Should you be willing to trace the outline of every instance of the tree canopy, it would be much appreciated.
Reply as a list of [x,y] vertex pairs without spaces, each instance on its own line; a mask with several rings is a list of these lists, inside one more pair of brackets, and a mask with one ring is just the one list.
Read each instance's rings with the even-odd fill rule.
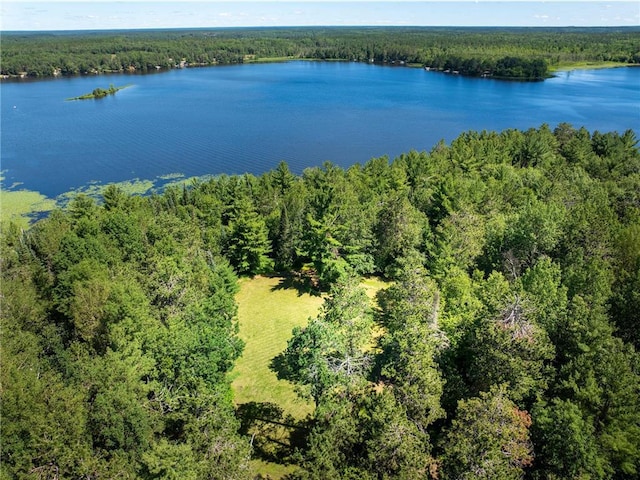
[[37,77],[62,76],[120,72],[144,72],[186,67],[244,63],[270,59],[314,59],[371,62],[393,65],[419,65],[435,70],[474,76],[527,80],[540,80],[548,76],[550,69],[573,64],[611,62],[626,64],[640,64],[640,52],[637,28],[474,28],[417,27],[300,27],[296,28],[223,28],[219,29],[32,33],[24,32],[3,32],[2,75]]
[[[315,402],[314,412],[296,427],[294,447],[281,458],[300,467],[290,478],[435,478],[630,479],[640,472],[640,363],[637,328],[640,269],[640,154],[634,132],[594,132],[564,124],[521,131],[465,132],[448,145],[440,143],[429,152],[409,152],[394,159],[379,158],[343,169],[329,163],[293,175],[284,163],[264,175],[219,176],[145,197],[129,196],[111,185],[98,200],[82,195],[25,231],[4,223],[1,245],[2,298],[1,321],[2,478],[248,478],[252,439],[236,418],[228,374],[244,347],[237,336],[235,296],[238,276],[265,273],[291,276],[293,281],[326,298],[321,313],[293,332],[287,348],[271,362],[272,368]],[[380,275],[391,282],[372,301],[358,285],[363,275]]]

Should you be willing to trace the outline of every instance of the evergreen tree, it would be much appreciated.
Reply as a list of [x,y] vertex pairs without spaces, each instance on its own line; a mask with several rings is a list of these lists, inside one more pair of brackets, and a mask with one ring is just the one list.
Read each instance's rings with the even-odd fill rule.
[[248,199],[240,199],[235,206],[235,211],[229,225],[229,232],[227,240],[227,254],[231,263],[239,273],[253,275],[267,270],[270,262],[268,256],[271,248],[268,238],[268,231],[264,221],[255,210]]
[[440,294],[434,282],[427,278],[425,270],[420,266],[408,264],[405,268],[399,282],[378,293],[378,300],[380,307],[381,326],[388,331],[380,339],[382,350],[379,361],[381,377],[390,387],[399,404],[404,408],[409,419],[419,431],[425,433],[428,427],[436,420],[445,416],[440,404],[443,388],[443,379],[437,365],[436,360],[441,350],[447,346],[447,338],[438,326]]
[[526,467],[530,466],[533,460],[532,445],[528,435],[531,419],[527,412],[518,409],[514,403],[509,400],[506,387],[493,387],[489,392],[482,392],[479,397],[460,401],[455,418],[444,439],[444,453],[442,459],[442,479],[520,479],[524,477]]

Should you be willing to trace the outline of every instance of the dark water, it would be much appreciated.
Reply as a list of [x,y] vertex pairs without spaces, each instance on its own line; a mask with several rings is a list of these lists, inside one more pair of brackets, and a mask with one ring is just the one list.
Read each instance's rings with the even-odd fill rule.
[[[353,63],[296,62],[180,70],[141,76],[117,75],[2,84],[1,160],[5,187],[21,181],[21,187],[53,196],[93,181],[107,183],[135,178],[150,179],[177,171],[188,176],[224,173],[264,173],[285,159],[295,173],[328,160],[344,167],[382,155],[396,156],[411,149],[429,150],[440,140],[450,141],[465,130],[525,129],[547,123],[553,128],[562,121],[600,131],[633,129],[640,133],[640,69],[629,68],[565,73],[544,82],[522,83],[466,78],[408,68],[395,68]],[[132,86],[102,100],[64,101],[99,87],[107,88],[109,84]]]

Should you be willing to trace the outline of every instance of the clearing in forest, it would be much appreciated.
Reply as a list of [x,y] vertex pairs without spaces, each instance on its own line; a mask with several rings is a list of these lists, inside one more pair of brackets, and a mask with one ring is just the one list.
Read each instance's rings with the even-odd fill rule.
[[287,413],[300,420],[312,411],[312,402],[299,398],[290,382],[277,379],[276,374],[269,367],[271,360],[285,349],[294,327],[306,325],[310,317],[316,317],[323,302],[323,297],[311,295],[288,285],[286,278],[257,276],[240,280],[240,290],[236,298],[238,304],[239,336],[245,343],[243,355],[237,361],[232,373],[234,398],[237,405],[252,402],[268,402],[277,404]]
[[[287,278],[257,276],[240,280],[240,290],[236,297],[238,305],[239,336],[245,343],[243,354],[237,361],[232,373],[234,400],[241,418],[252,417],[254,421],[248,423],[244,434],[253,436],[251,440],[254,451],[254,458],[251,462],[252,473],[279,479],[296,470],[297,466],[281,462],[281,452],[290,452],[290,436],[296,429],[295,424],[313,412],[313,401],[301,399],[295,392],[293,384],[284,380],[278,380],[275,372],[270,369],[271,360],[285,349],[294,327],[306,325],[309,319],[318,316],[325,296],[309,293],[310,289]],[[371,299],[377,291],[389,285],[374,277],[363,279],[362,285]],[[276,404],[282,411],[271,422],[268,404]]]
[[[298,288],[288,279],[281,277],[271,277],[258,276],[240,280],[240,290],[236,298],[238,304],[239,336],[245,343],[243,355],[237,361],[232,374],[233,381],[232,385],[235,403],[239,405],[250,402],[266,402],[275,403],[283,409],[285,415],[289,414],[300,420],[312,412],[312,403],[299,398],[290,382],[277,379],[276,374],[269,367],[271,360],[285,349],[294,327],[307,325],[308,319],[317,316],[324,300],[322,296],[310,294],[304,288]],[[362,285],[372,298],[378,290],[388,285],[374,277],[363,279]]]

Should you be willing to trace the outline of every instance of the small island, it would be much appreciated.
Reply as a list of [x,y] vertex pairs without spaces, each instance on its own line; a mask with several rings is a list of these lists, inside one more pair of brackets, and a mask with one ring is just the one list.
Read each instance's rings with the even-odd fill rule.
[[98,99],[103,98],[109,95],[113,95],[117,92],[132,85],[116,87],[111,83],[108,89],[99,88],[95,88],[92,92],[76,97],[68,98],[67,101],[81,100],[94,99]]

